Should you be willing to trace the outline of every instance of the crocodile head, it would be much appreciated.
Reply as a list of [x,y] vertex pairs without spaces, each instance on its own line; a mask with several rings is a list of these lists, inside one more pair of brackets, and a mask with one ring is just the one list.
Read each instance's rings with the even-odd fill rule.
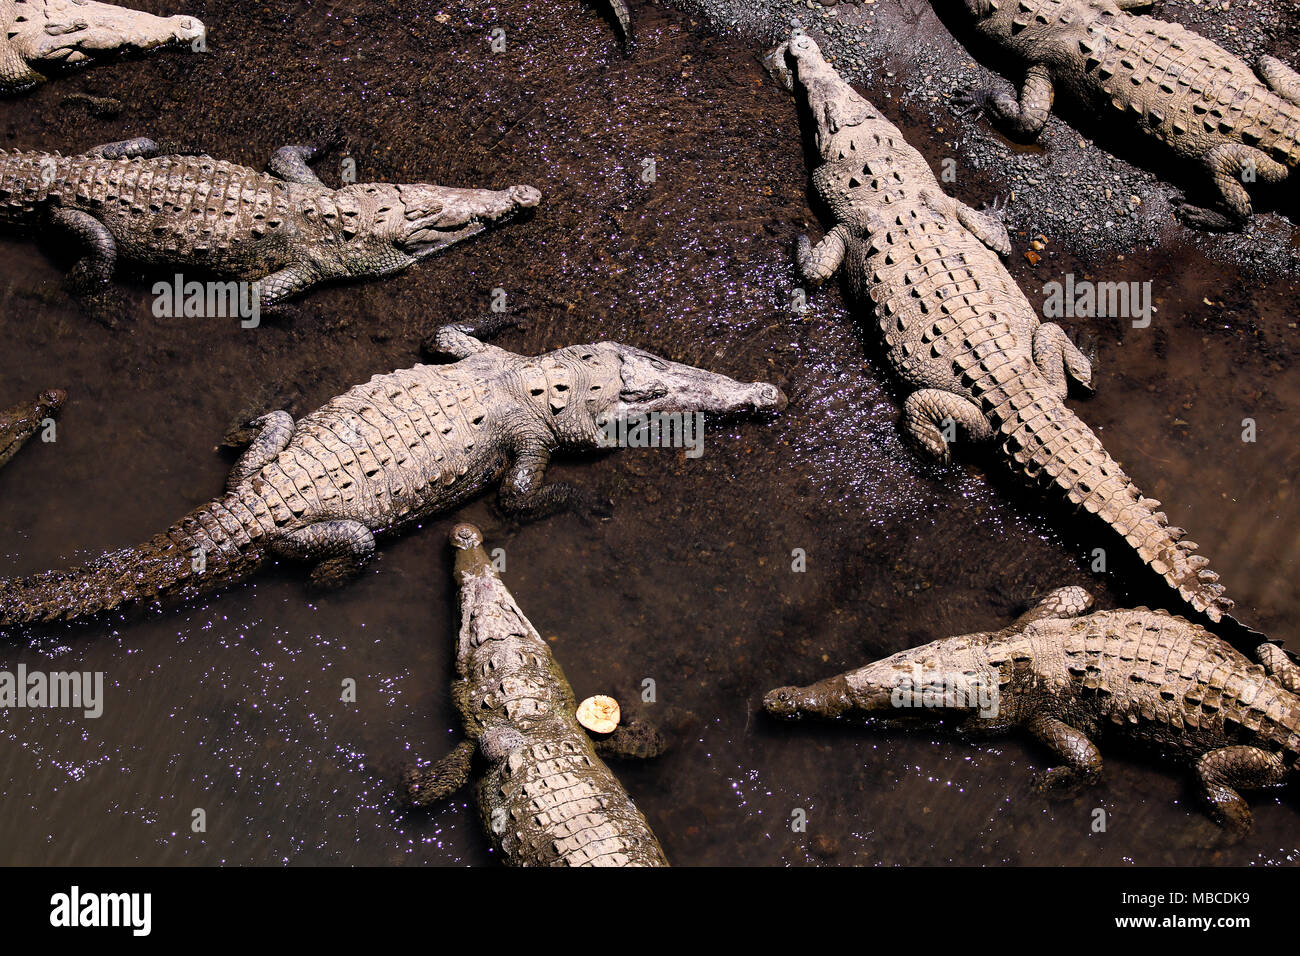
[[[503,190],[445,187],[428,184],[396,184],[368,183],[348,186],[338,192],[338,205],[346,211],[341,225],[345,240],[354,240],[363,245],[376,240],[396,250],[406,264],[423,259],[538,205],[542,193],[530,185],[516,185]],[[358,229],[358,222],[347,213],[351,209],[370,210],[373,217],[373,229]]]
[[881,117],[870,103],[853,89],[825,59],[815,41],[797,29],[787,41],[769,53],[765,61],[779,81],[793,92],[801,92],[816,124],[814,138],[822,159],[831,159],[844,154],[856,133],[856,128],[869,119]]
[[762,382],[742,382],[704,369],[673,362],[637,348],[611,341],[567,348],[529,362],[521,372],[531,400],[539,406],[563,444],[578,448],[607,447],[602,440],[619,420],[631,424],[648,421],[653,416],[693,416],[724,417],[761,412],[778,412],[787,406],[787,399],[778,386]]
[[809,716],[832,718],[848,714],[899,719],[936,720],[948,717],[977,714],[988,719],[999,714],[998,673],[990,666],[985,648],[987,635],[971,635],[938,641],[901,652],[853,671],[804,687],[782,687],[765,694],[763,708],[775,717],[794,718]]
[[44,391],[34,402],[0,410],[0,466],[6,464],[29,439],[42,427],[42,423],[55,415],[66,401],[66,392],[58,389]]
[[[10,0],[12,21],[8,27],[9,41],[13,48],[29,65],[36,67],[80,64],[105,55],[136,53],[171,44],[188,44],[205,37],[205,27],[198,19],[188,16],[161,17],[92,0]],[[0,2],[0,14],[7,4]]]

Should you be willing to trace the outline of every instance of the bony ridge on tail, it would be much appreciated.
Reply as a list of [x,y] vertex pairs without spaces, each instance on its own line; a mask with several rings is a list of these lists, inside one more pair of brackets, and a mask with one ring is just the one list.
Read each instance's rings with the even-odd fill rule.
[[667,866],[663,850],[647,822],[621,784],[596,754],[593,744],[576,719],[576,698],[551,650],[521,610],[491,564],[478,527],[460,523],[449,535],[455,552],[454,576],[459,589],[461,625],[456,645],[456,676],[452,692],[468,738],[436,764],[408,771],[406,783],[411,799],[419,807],[447,798],[469,780],[477,763],[481,768],[475,792],[485,832],[506,863],[516,866]]
[[1294,774],[1300,749],[1300,670],[1276,644],[1257,647],[1255,663],[1197,624],[1164,612],[1140,608],[1087,613],[1093,599],[1080,587],[1058,589],[1007,628],[942,639],[804,687],[780,687],[765,694],[764,709],[776,717],[872,717],[919,723],[941,719],[954,721],[960,729],[990,731],[1024,728],[1062,762],[1039,777],[1043,788],[1098,781],[1103,764],[1095,740],[1109,736],[1140,742],[1190,764],[1211,815],[1235,837],[1244,834],[1252,825],[1251,809],[1238,791],[1282,784]]
[[535,357],[515,354],[477,339],[462,326],[443,326],[436,338],[437,348],[454,363],[419,366],[373,377],[296,422],[286,411],[273,412],[256,421],[257,435],[230,472],[226,494],[202,506],[140,546],[111,553],[81,567],[0,580],[0,628],[30,622],[74,619],[113,609],[177,603],[245,579],[278,559],[309,562],[314,584],[336,586],[359,572],[376,554],[376,538],[453,509],[495,484],[502,509],[523,519],[539,518],[566,509],[588,516],[605,507],[593,494],[568,484],[542,481],[552,454],[608,448],[604,424],[612,418],[699,412],[712,417],[780,410],[787,400],[775,384],[741,382],[612,341],[573,346]]
[[937,460],[947,461],[952,438],[997,442],[1008,463],[1024,480],[1053,489],[1110,526],[1190,607],[1217,623],[1234,604],[1183,529],[1171,526],[1158,501],[1144,496],[1091,430],[1064,404],[1069,385],[1090,386],[1091,365],[1058,325],[1042,322],[999,258],[1010,251],[1009,236],[996,210],[976,210],[944,193],[926,161],[894,126],[828,64],[813,39],[798,31],[769,55],[769,65],[788,87],[801,89],[807,102],[822,163],[811,176],[836,223],[815,247],[803,236],[797,248],[797,273],[814,285],[842,271],[858,299],[871,302],[890,366],[908,392],[903,407],[903,429],[916,446]]

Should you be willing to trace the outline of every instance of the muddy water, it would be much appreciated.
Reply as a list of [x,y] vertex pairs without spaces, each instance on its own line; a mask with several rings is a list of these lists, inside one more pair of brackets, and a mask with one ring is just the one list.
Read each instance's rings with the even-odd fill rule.
[[[770,723],[756,705],[769,686],[817,678],[928,638],[1002,624],[1032,595],[1062,584],[1088,585],[1103,606],[1168,600],[1140,574],[1091,574],[1091,549],[1111,542],[977,458],[942,470],[920,462],[898,436],[898,396],[838,287],[817,291],[802,316],[791,313],[789,247],[799,230],[822,228],[808,198],[808,168],[793,101],[769,82],[744,42],[700,32],[683,16],[635,3],[641,43],[625,60],[600,15],[579,3],[372,3],[191,2],[211,30],[210,53],[103,67],[0,105],[2,145],[66,150],[147,133],[257,166],[277,146],[338,122],[348,131],[361,178],[498,186],[531,181],[546,193],[538,215],[389,280],[316,291],[292,314],[244,331],[235,322],[155,319],[148,276],[123,275],[116,329],[83,315],[60,287],[69,254],[55,243],[0,240],[5,401],[56,385],[71,392],[54,444],[32,444],[0,476],[0,575],[39,571],[139,540],[220,490],[232,456],[216,447],[230,422],[253,405],[305,412],[367,376],[419,360],[418,342],[440,322],[484,313],[497,286],[522,322],[500,344],[525,353],[613,337],[737,376],[781,381],[794,403],[776,422],[741,422],[711,433],[703,457],[636,449],[561,464],[553,474],[611,495],[617,515],[597,528],[565,516],[521,528],[506,524],[484,499],[462,512],[508,553],[507,583],[555,650],[580,696],[605,691],[632,702],[651,678],[658,701],[645,710],[676,730],[675,750],[655,762],[616,767],[677,864],[1064,863],[1229,863],[1290,861],[1300,849],[1294,796],[1257,794],[1255,836],[1232,850],[1201,849],[1207,827],[1183,775],[1110,746],[1105,786],[1059,801],[1032,794],[1027,783],[1047,754],[1019,737],[962,744],[939,735]],[[446,517],[382,546],[382,557],[362,579],[335,595],[308,594],[296,567],[159,617],[32,629],[6,636],[0,666],[105,672],[107,701],[102,719],[28,710],[0,711],[0,845],[8,863],[487,863],[492,859],[465,794],[432,814],[402,811],[393,788],[405,760],[442,754],[459,739],[448,694],[452,633]],[[1147,330],[1123,320],[1066,320],[1094,337],[1098,395],[1076,406],[1139,481],[1203,545],[1248,619],[1300,648],[1297,620],[1297,355],[1293,283],[1246,284],[1187,245],[1134,249],[1091,261],[1060,251],[1031,267],[1020,235],[1011,269],[1031,295],[1060,275],[1151,282],[1159,310]],[[59,101],[82,89],[125,100],[120,119],[99,120]],[[993,196],[997,181],[963,183],[968,202]],[[929,127],[906,130],[923,151],[936,141]],[[506,29],[506,52],[488,51],[491,27]],[[1091,832],[1094,808],[1109,812],[1107,832]],[[339,701],[344,679],[356,680],[357,703]],[[1256,419],[1258,441],[1240,441],[1245,417]],[[206,833],[191,832],[193,810],[206,811]],[[793,549],[805,549],[807,571],[791,571]],[[794,810],[807,812],[807,832],[791,831]]]

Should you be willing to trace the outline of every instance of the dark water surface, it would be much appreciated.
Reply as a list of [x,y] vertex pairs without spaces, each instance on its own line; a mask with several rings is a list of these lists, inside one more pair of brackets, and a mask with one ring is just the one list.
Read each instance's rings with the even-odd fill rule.
[[[153,318],[149,276],[121,275],[122,323],[111,329],[82,313],[61,287],[70,255],[56,243],[0,239],[0,405],[57,385],[70,391],[55,444],[32,444],[0,474],[0,576],[65,565],[145,538],[220,491],[233,456],[216,446],[239,413],[270,403],[300,415],[373,374],[418,362],[420,340],[441,322],[485,314],[495,286],[524,323],[499,342],[524,353],[612,337],[743,378],[780,381],[793,405],[773,423],[741,422],[710,434],[704,457],[631,449],[552,470],[615,499],[614,520],[592,528],[569,516],[511,528],[482,500],[464,510],[508,556],[507,584],[554,649],[580,696],[601,692],[635,701],[646,677],[657,682],[653,715],[678,729],[676,748],[656,762],[615,766],[676,864],[1207,863],[1289,862],[1300,852],[1300,808],[1286,792],[1255,794],[1256,833],[1235,849],[1201,849],[1209,825],[1180,769],[1107,747],[1106,783],[1070,799],[1045,799],[1028,788],[1048,754],[1018,736],[968,745],[935,735],[769,722],[757,706],[768,687],[816,679],[934,637],[1003,625],[1035,593],[1083,583],[1104,607],[1173,600],[1143,573],[1091,574],[1090,550],[1115,542],[977,460],[940,470],[920,462],[899,437],[897,396],[837,286],[817,291],[803,316],[790,313],[792,238],[822,228],[809,204],[807,163],[793,101],[767,79],[748,44],[702,33],[683,15],[636,3],[640,44],[624,59],[601,15],[578,2],[190,2],[184,8],[209,24],[210,52],[101,67],[0,104],[0,146],[72,150],[140,134],[189,143],[256,167],[279,145],[341,123],[363,179],[491,186],[533,182],[546,197],[533,220],[478,238],[393,279],[316,290],[292,314],[243,331],[235,321]],[[403,811],[394,790],[404,760],[441,755],[460,738],[448,693],[453,629],[446,517],[381,545],[382,557],[361,580],[330,596],[311,595],[297,566],[163,616],[14,632],[0,647],[0,668],[105,671],[107,701],[98,721],[63,711],[0,711],[0,855],[5,863],[490,863],[467,792],[432,814]],[[1145,490],[1203,546],[1248,620],[1298,649],[1297,347],[1294,279],[1248,284],[1187,245],[1163,245],[1087,262],[1062,251],[1031,267],[1020,235],[1010,268],[1036,302],[1043,283],[1063,274],[1153,282],[1159,310],[1148,330],[1117,320],[1065,320],[1097,341],[1097,397],[1075,405]],[[84,89],[124,100],[119,119],[97,119],[61,99]],[[996,194],[993,178],[954,189],[970,203]],[[924,152],[939,138],[928,126],[906,131]],[[489,52],[491,27],[506,29],[506,52]],[[174,12],[171,0],[131,0],[152,12]],[[1242,418],[1257,420],[1258,442],[1241,442]],[[1107,833],[1090,832],[1095,807],[1109,812]],[[358,703],[339,702],[344,679],[357,681]],[[207,833],[190,832],[193,809],[206,810]],[[790,571],[794,548],[808,553],[807,573]],[[807,811],[807,832],[791,832],[794,809]],[[645,158],[655,158],[656,182],[642,182]],[[337,183],[337,157],[322,172]]]

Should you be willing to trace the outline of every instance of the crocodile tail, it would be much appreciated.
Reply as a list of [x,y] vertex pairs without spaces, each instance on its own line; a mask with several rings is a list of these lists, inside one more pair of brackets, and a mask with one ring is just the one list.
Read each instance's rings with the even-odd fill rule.
[[1122,536],[1148,566],[1165,579],[1191,607],[1218,623],[1233,606],[1207,559],[1195,553],[1199,545],[1184,538],[1185,530],[1170,526],[1157,501],[1144,496],[1093,433],[1063,402],[1042,389],[1027,403],[1006,402],[995,416],[1005,451],[1031,480],[1060,488],[1073,503],[1098,516]]
[[195,509],[169,529],[141,545],[108,553],[89,563],[69,569],[48,571],[28,576],[0,580],[0,628],[27,623],[78,619],[103,612],[147,606],[176,604],[246,578],[267,561],[263,530],[236,496],[228,495]]

